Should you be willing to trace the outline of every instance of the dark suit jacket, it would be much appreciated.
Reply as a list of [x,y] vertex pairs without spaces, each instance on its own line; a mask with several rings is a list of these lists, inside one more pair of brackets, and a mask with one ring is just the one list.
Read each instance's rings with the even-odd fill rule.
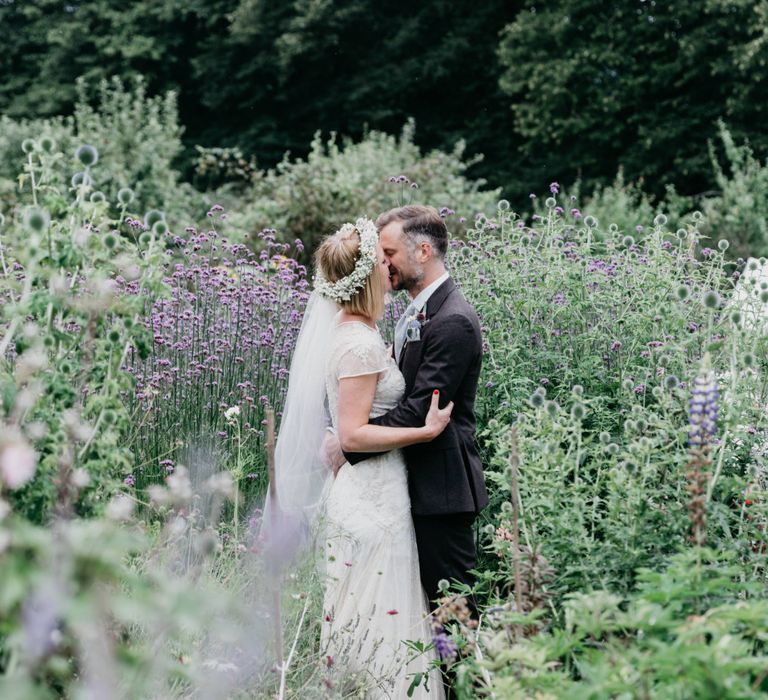
[[[431,515],[461,513],[478,513],[488,502],[481,461],[474,441],[476,425],[474,405],[482,358],[482,343],[479,320],[473,308],[461,295],[452,280],[448,279],[432,295],[427,302],[419,341],[406,342],[401,353],[400,366],[406,385],[404,397],[400,404],[383,416],[370,420],[373,424],[396,427],[423,427],[434,389],[441,392],[440,406],[444,406],[452,399],[454,407],[449,425],[434,441],[410,446],[403,449],[407,467],[412,511],[414,515]],[[344,453],[351,465],[371,457],[371,453]]]

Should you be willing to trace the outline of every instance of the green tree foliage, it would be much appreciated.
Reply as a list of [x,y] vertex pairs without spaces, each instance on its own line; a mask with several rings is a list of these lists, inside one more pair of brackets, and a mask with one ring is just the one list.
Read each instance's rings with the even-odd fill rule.
[[562,0],[552,3],[534,3],[505,29],[498,52],[506,68],[500,83],[510,98],[515,130],[522,136],[526,160],[537,164],[539,182],[546,174],[568,182],[580,175],[587,185],[610,182],[621,164],[629,181],[644,179],[646,188],[660,195],[666,183],[675,182],[687,195],[711,188],[711,172],[706,143],[717,135],[717,120],[722,117],[732,128],[737,139],[748,134],[755,146],[768,147],[768,130],[761,116],[762,101],[756,98],[768,88],[766,76],[768,5],[744,0],[708,0],[701,2],[666,3],[642,0],[608,4],[592,0]]

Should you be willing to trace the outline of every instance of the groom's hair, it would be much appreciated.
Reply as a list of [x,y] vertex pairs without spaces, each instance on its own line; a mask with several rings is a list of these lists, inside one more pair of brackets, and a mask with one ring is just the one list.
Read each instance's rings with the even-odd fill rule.
[[394,208],[380,215],[376,221],[376,225],[378,230],[395,221],[401,222],[404,234],[413,248],[422,240],[426,239],[431,245],[436,257],[442,261],[445,257],[448,245],[448,232],[443,219],[434,207],[422,205],[408,205],[401,207]]

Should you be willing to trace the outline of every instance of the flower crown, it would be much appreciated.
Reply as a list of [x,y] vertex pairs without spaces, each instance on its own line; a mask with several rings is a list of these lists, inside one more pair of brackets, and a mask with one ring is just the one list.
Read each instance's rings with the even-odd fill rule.
[[371,274],[377,262],[376,247],[378,240],[378,234],[375,224],[369,219],[361,217],[354,223],[345,223],[334,235],[343,236],[357,230],[360,236],[359,256],[352,273],[332,283],[327,281],[318,269],[314,280],[314,288],[323,296],[338,303],[347,302],[359,291],[365,286],[366,281]]

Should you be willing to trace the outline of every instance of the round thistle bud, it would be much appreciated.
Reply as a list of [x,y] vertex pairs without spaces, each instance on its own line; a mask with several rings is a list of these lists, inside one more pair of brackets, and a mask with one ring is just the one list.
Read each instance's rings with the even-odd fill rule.
[[698,210],[693,212],[691,216],[692,220],[696,222],[700,222],[704,217],[702,213]]
[[616,456],[619,452],[619,445],[615,443],[611,443],[606,446],[606,450],[608,454],[612,456]]
[[625,432],[630,433],[635,431],[636,427],[635,422],[629,419],[624,422],[624,428]]
[[500,199],[497,205],[497,206],[500,211],[506,211],[510,209],[510,205],[509,201],[505,199]]
[[742,360],[745,367],[752,367],[754,364],[754,356],[750,353],[745,353],[743,356]]
[[718,242],[718,248],[721,252],[725,252],[729,247],[729,241],[726,239],[720,239]]
[[117,194],[118,202],[125,206],[131,203],[134,199],[134,193],[129,187],[124,187],[119,190]]
[[71,179],[71,185],[73,188],[77,188],[81,186],[86,187],[90,187],[92,183],[92,179],[88,173],[81,171],[74,174]]
[[672,390],[676,389],[679,385],[679,379],[674,375],[668,375],[664,380],[664,385],[667,390]]
[[40,146],[43,151],[50,154],[54,151],[56,147],[56,143],[54,139],[48,136],[40,138]]
[[88,167],[95,165],[98,160],[98,152],[96,148],[88,144],[80,145],[75,152],[75,159],[80,162],[83,166]]
[[27,138],[22,141],[21,148],[24,153],[28,154],[34,151],[37,145],[35,141],[31,138]]
[[123,324],[126,329],[130,329],[134,326],[134,322],[132,318],[131,317],[127,317],[123,320]]
[[512,504],[508,501],[504,501],[501,506],[501,508],[502,512],[508,514],[512,512]]
[[102,192],[98,191],[94,191],[89,198],[90,202],[96,204],[102,203],[106,200],[105,196]]
[[139,239],[139,243],[144,246],[148,246],[154,237],[148,232],[145,232],[140,235]]
[[117,420],[117,416],[114,410],[108,409],[103,412],[102,419],[105,425],[113,425]]
[[582,396],[584,391],[583,386],[578,384],[575,384],[572,388],[572,393],[576,396]]
[[658,227],[662,227],[666,225],[667,223],[667,218],[664,214],[660,213],[654,219],[654,225]]
[[676,293],[679,300],[684,301],[689,297],[690,290],[686,285],[682,285],[677,289]]
[[165,221],[157,221],[152,225],[152,230],[157,236],[161,236],[168,232],[168,227]]
[[70,375],[73,371],[73,365],[70,361],[65,360],[60,363],[58,367],[61,372],[65,375]]
[[53,336],[49,335],[46,335],[43,339],[43,345],[45,348],[50,349],[54,347],[56,342]]
[[634,244],[634,238],[630,235],[628,235],[623,238],[622,242],[625,247],[628,248]]
[[762,303],[768,303],[768,290],[766,291],[762,291],[760,294],[760,299]]
[[110,232],[105,235],[102,240],[105,247],[111,250],[115,248],[117,244],[117,238],[114,234]]
[[644,432],[647,427],[647,423],[644,418],[639,417],[635,422],[636,429],[640,432]]
[[545,201],[545,206],[550,209],[555,207],[556,205],[556,201],[554,197],[548,197]]
[[529,404],[531,407],[536,409],[540,408],[544,405],[545,399],[543,395],[536,390],[529,398]]
[[618,233],[619,229],[618,225],[614,223],[611,223],[608,228],[609,232],[613,234]]
[[112,343],[117,344],[120,340],[120,332],[116,329],[111,329],[108,334],[108,340]]
[[587,228],[596,228],[598,225],[598,220],[593,215],[589,215],[585,217],[584,222]]
[[525,247],[529,245],[531,241],[530,237],[526,235],[525,235],[521,237],[520,241],[521,245]]
[[611,434],[606,431],[602,431],[599,435],[599,439],[602,444],[607,445],[611,440]]
[[145,215],[144,220],[144,224],[147,228],[151,228],[159,221],[164,221],[164,213],[158,210],[149,210]]
[[640,446],[643,450],[647,450],[651,447],[652,443],[650,439],[648,437],[644,436],[639,441]]
[[[495,526],[491,523],[488,523],[482,527],[482,531],[487,535],[492,536],[494,535],[496,530]],[[441,580],[445,582],[445,579]],[[438,583],[438,587],[441,585]]]
[[622,387],[627,391],[631,391],[633,389],[634,385],[633,381],[631,379],[627,378],[628,379],[624,379],[622,383]]
[[[440,579],[437,584],[438,591],[442,593],[446,593],[450,588],[450,584],[448,580],[444,579]],[[495,529],[491,523],[491,531],[486,534],[491,534],[491,535],[495,533]]]
[[706,308],[713,309],[718,308],[721,302],[719,294],[714,290],[709,290],[703,294],[703,302]]
[[652,395],[657,399],[661,398],[663,394],[663,390],[662,388],[658,386],[654,386],[651,391]]
[[558,415],[559,411],[559,406],[556,401],[552,400],[548,400],[545,405],[545,408],[550,417],[554,418]]
[[736,310],[731,312],[730,318],[731,322],[736,326],[740,325],[742,321],[742,315],[740,311]]
[[571,409],[571,416],[574,420],[581,421],[584,417],[586,413],[586,410],[583,404],[579,403],[575,403]]
[[46,210],[36,207],[32,207],[27,209],[24,216],[24,222],[27,228],[38,233],[42,233],[46,231],[50,225],[50,215]]

